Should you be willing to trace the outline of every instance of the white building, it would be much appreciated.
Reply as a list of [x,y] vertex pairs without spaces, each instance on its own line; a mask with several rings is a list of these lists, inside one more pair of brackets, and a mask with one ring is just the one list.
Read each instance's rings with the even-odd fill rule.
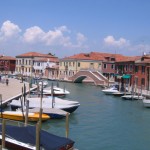
[[[51,54],[43,54],[35,52],[29,52],[27,53],[26,53],[16,56],[16,73],[19,74],[24,74],[22,75],[27,76],[36,75],[36,73],[45,75],[45,72],[44,72],[47,65],[48,60],[53,59],[57,59],[55,60],[59,59]],[[50,60],[49,63],[50,65]],[[44,60],[46,61],[43,61]]]

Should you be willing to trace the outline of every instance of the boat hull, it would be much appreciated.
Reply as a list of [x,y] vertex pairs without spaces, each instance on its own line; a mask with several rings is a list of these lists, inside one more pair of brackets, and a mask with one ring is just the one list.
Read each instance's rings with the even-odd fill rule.
[[143,102],[144,107],[150,107],[150,100],[144,99]]
[[[21,114],[19,113],[18,115],[17,113],[15,114],[11,113],[13,114],[9,113],[6,113],[4,111],[1,115],[0,113],[0,118],[8,119],[18,121],[24,121],[25,120],[25,116],[24,116]],[[28,121],[35,122],[39,121],[39,113],[34,113],[34,115],[28,115]],[[51,118],[47,115],[45,114],[42,114],[42,121],[46,121],[47,120]]]
[[142,100],[143,98],[143,96],[131,95],[126,95],[122,96],[122,99],[127,100]]

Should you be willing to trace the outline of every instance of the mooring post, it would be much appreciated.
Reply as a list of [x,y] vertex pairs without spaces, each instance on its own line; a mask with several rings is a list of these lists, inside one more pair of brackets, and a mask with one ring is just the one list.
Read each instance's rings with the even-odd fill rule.
[[6,121],[7,120],[3,119],[2,124],[2,148],[5,148],[5,137],[6,125]]
[[37,122],[36,127],[36,150],[40,150],[40,131],[39,122]]
[[29,85],[29,98],[30,96],[30,83]]
[[42,115],[43,111],[42,106],[43,92],[43,82],[42,80],[41,91],[40,103],[40,107],[39,118],[39,127],[41,130],[42,120]]
[[66,116],[66,138],[68,138],[69,134],[69,113],[67,113]]
[[3,119],[2,106],[2,94],[0,94],[0,98],[1,106],[1,118]]
[[[26,127],[28,123],[28,119],[29,107],[29,100],[27,100],[26,103],[26,110],[25,121],[25,125]],[[23,113],[24,113],[24,112],[23,111]]]

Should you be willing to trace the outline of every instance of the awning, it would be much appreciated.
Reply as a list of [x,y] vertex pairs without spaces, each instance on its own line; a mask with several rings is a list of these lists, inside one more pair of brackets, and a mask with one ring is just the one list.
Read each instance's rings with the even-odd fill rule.
[[131,78],[131,75],[127,74],[122,76],[123,79],[127,79]]

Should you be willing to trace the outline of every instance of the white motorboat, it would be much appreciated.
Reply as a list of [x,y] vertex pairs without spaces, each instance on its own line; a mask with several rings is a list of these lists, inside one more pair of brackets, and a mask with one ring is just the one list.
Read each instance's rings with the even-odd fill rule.
[[[61,109],[70,113],[74,112],[80,105],[79,102],[75,102],[77,101],[73,102],[68,100],[69,101],[65,100],[59,100],[57,103],[57,99],[54,99],[57,97],[54,97],[53,101],[52,98],[43,98],[42,101],[42,107],[43,109],[48,108],[52,108]],[[40,98],[28,98],[29,102],[29,108],[35,108],[40,107]],[[21,108],[21,104],[20,100],[13,100],[10,104],[11,108],[14,109]],[[22,106],[25,107],[25,105]]]
[[112,87],[108,88],[101,91],[108,95],[119,92],[118,90],[118,86],[117,85],[113,86],[115,85],[111,86]]
[[[65,89],[64,89],[54,86],[53,89],[53,96],[65,96],[66,95],[71,93],[67,90]],[[43,90],[43,94],[47,96],[52,96],[52,92],[51,87],[49,87],[44,89]]]
[[150,107],[150,99],[143,99],[143,103],[144,107]]
[[43,87],[46,87],[48,85],[48,81],[44,80],[46,81],[40,81],[39,84],[38,82],[39,86],[42,86],[42,82],[43,82]]
[[115,96],[116,96],[120,97],[126,95],[131,95],[131,93],[127,92],[116,92],[112,94]]
[[144,98],[144,97],[140,95],[141,96],[137,95],[125,95],[120,97],[124,98],[122,99],[129,100],[143,100]]

